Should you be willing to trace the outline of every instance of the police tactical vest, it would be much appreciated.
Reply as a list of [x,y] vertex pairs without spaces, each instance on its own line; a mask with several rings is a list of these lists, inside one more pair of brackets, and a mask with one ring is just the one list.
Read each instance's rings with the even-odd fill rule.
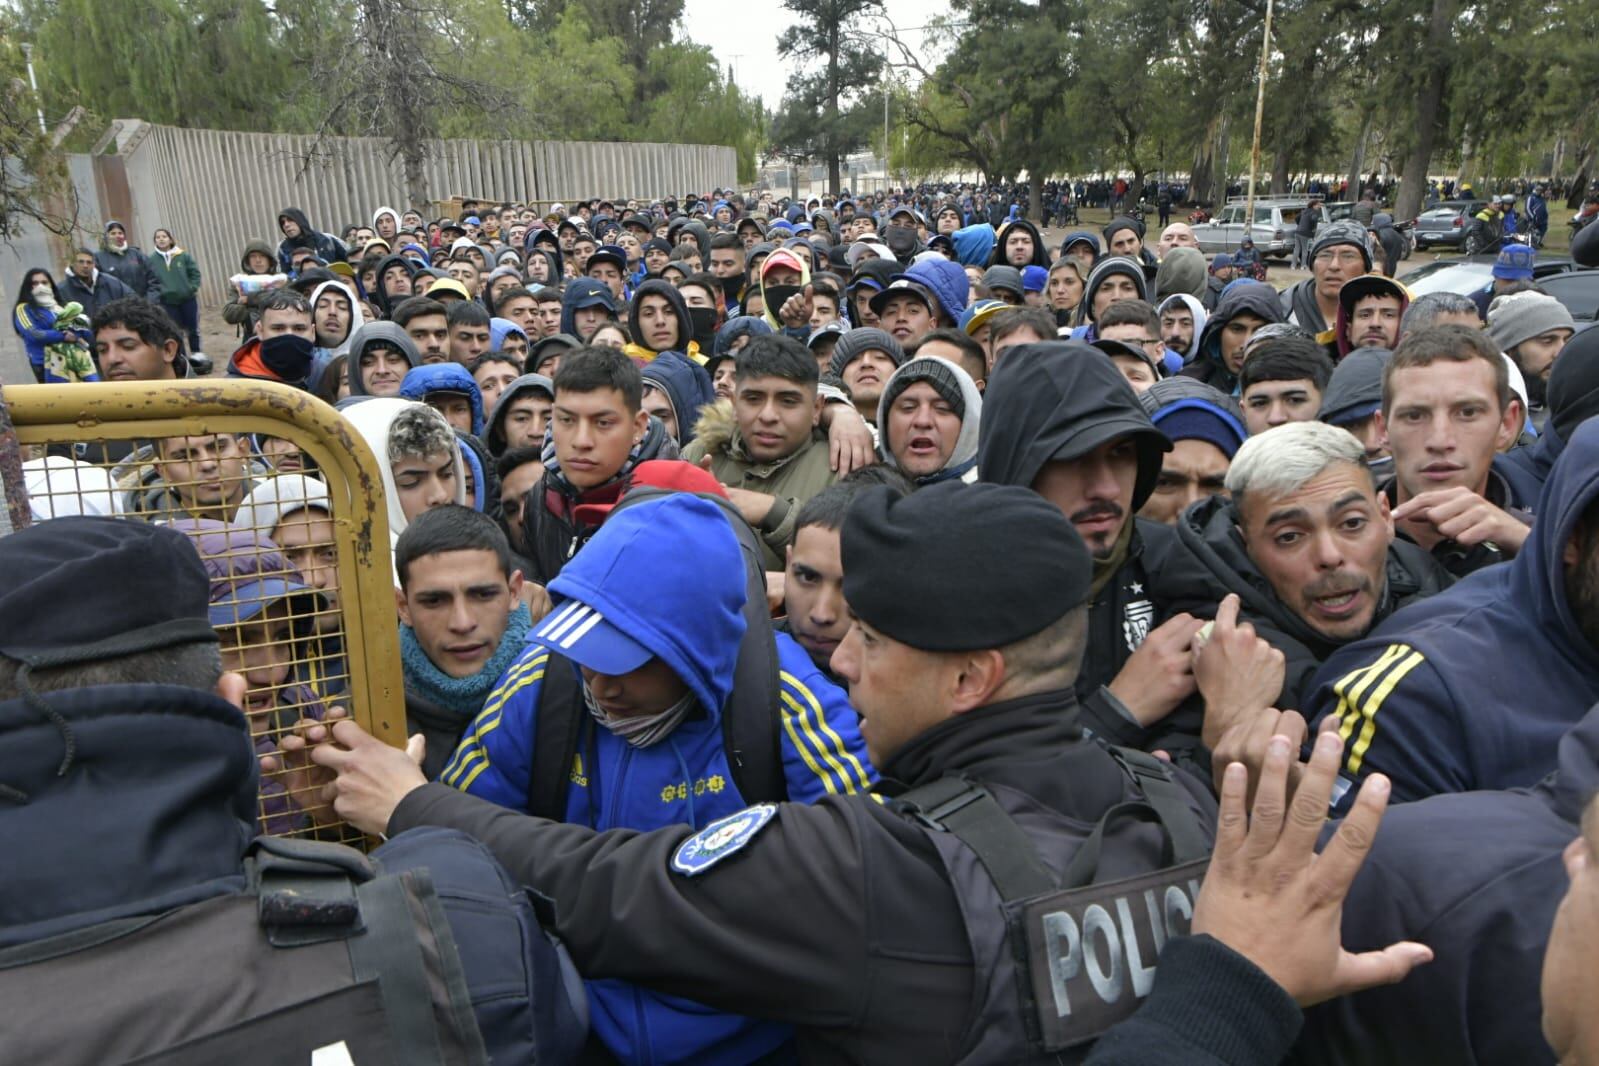
[[163,913],[113,920],[0,951],[0,1001],[12,1006],[0,1027],[0,1062],[74,1064],[134,1063],[156,1066],[206,1066],[234,1062],[326,1063],[341,1066],[475,1066],[488,1063],[453,937],[426,870],[382,876],[354,849],[316,842],[260,837],[246,860],[246,891],[216,896]]
[[1210,850],[1210,832],[1167,765],[1141,752],[1110,749],[1133,782],[1135,797],[1110,809],[1091,827],[1040,805],[1014,789],[949,776],[896,797],[890,805],[925,830],[944,863],[965,919],[980,1004],[962,1043],[961,1063],[1074,1063],[1085,1057],[1095,1039],[1134,1011],[1151,989],[1157,957],[1168,940],[1187,933]]

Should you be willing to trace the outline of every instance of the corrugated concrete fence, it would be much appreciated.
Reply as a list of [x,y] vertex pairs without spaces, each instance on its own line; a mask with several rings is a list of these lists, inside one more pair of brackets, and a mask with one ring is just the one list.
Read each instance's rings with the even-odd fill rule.
[[[119,119],[114,137],[127,188],[123,193],[113,167],[97,166],[100,204],[84,204],[83,224],[119,216],[126,202],[131,241],[150,251],[152,230],[166,227],[197,259],[203,274],[202,302],[219,304],[227,298],[226,277],[238,271],[241,252],[251,238],[279,242],[276,213],[289,205],[303,208],[316,228],[336,233],[349,223],[367,223],[378,206],[407,207],[401,163],[390,164],[388,142],[373,138],[332,138],[317,151],[313,137],[175,128]],[[428,194],[436,200],[456,195],[513,201],[566,202],[592,196],[650,198],[732,186],[736,180],[736,154],[731,147],[638,143],[477,141],[433,141],[425,169]]]

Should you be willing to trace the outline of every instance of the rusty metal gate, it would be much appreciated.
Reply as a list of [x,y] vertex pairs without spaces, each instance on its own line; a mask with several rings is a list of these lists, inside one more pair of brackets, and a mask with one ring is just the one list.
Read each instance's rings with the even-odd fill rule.
[[267,759],[259,794],[259,818],[263,832],[362,843],[361,834],[338,820],[302,759],[284,755],[280,740],[307,722],[346,714],[388,744],[403,745],[406,726],[386,510],[379,467],[364,440],[329,406],[302,391],[269,382],[227,381],[7,386],[2,394],[21,447],[21,470],[33,522],[78,514],[102,514],[169,525],[190,536],[211,577],[211,622],[219,637],[224,668],[245,676],[244,710],[256,752]]

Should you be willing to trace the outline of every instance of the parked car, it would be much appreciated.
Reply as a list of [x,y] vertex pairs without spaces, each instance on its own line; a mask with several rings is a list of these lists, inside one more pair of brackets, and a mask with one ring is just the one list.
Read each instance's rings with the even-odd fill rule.
[[1473,216],[1484,207],[1486,201],[1474,200],[1442,201],[1421,213],[1415,221],[1415,242],[1418,250],[1425,251],[1434,246],[1460,247],[1464,241],[1468,224]]
[[1236,250],[1247,230],[1257,249],[1267,258],[1286,259],[1292,254],[1294,229],[1301,212],[1308,208],[1304,200],[1256,199],[1252,224],[1245,225],[1246,202],[1231,201],[1219,209],[1210,221],[1193,225],[1193,233],[1201,251],[1211,254]]
[[[1534,267],[1534,283],[1565,305],[1575,320],[1590,322],[1599,320],[1599,269],[1584,269],[1568,258],[1538,260]],[[1408,290],[1413,298],[1433,292],[1443,291],[1469,295],[1489,285],[1492,280],[1492,270],[1496,256],[1479,256],[1435,260],[1403,275],[1398,279]]]

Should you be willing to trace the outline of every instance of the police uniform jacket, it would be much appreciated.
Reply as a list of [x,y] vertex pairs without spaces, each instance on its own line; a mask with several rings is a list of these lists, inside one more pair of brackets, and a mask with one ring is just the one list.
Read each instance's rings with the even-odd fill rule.
[[[628,979],[725,1010],[795,1023],[804,1061],[811,1063],[955,1062],[965,1049],[985,975],[974,974],[973,956],[956,892],[927,830],[871,796],[831,796],[815,804],[749,808],[721,834],[674,825],[649,833],[592,829],[528,817],[436,783],[409,792],[391,817],[389,833],[429,824],[460,828],[486,843],[517,878],[553,902],[555,928],[586,977]],[[1135,787],[1106,749],[1081,735],[1070,690],[1000,703],[944,721],[907,744],[882,770],[887,778],[911,787],[960,773],[987,785],[1004,807],[1012,795],[1081,823],[1085,834],[1106,810],[1136,795]],[[1127,875],[1129,857],[1108,843],[1099,863],[1102,880]],[[1182,782],[1196,811],[1209,825],[1215,807],[1199,782]]]

